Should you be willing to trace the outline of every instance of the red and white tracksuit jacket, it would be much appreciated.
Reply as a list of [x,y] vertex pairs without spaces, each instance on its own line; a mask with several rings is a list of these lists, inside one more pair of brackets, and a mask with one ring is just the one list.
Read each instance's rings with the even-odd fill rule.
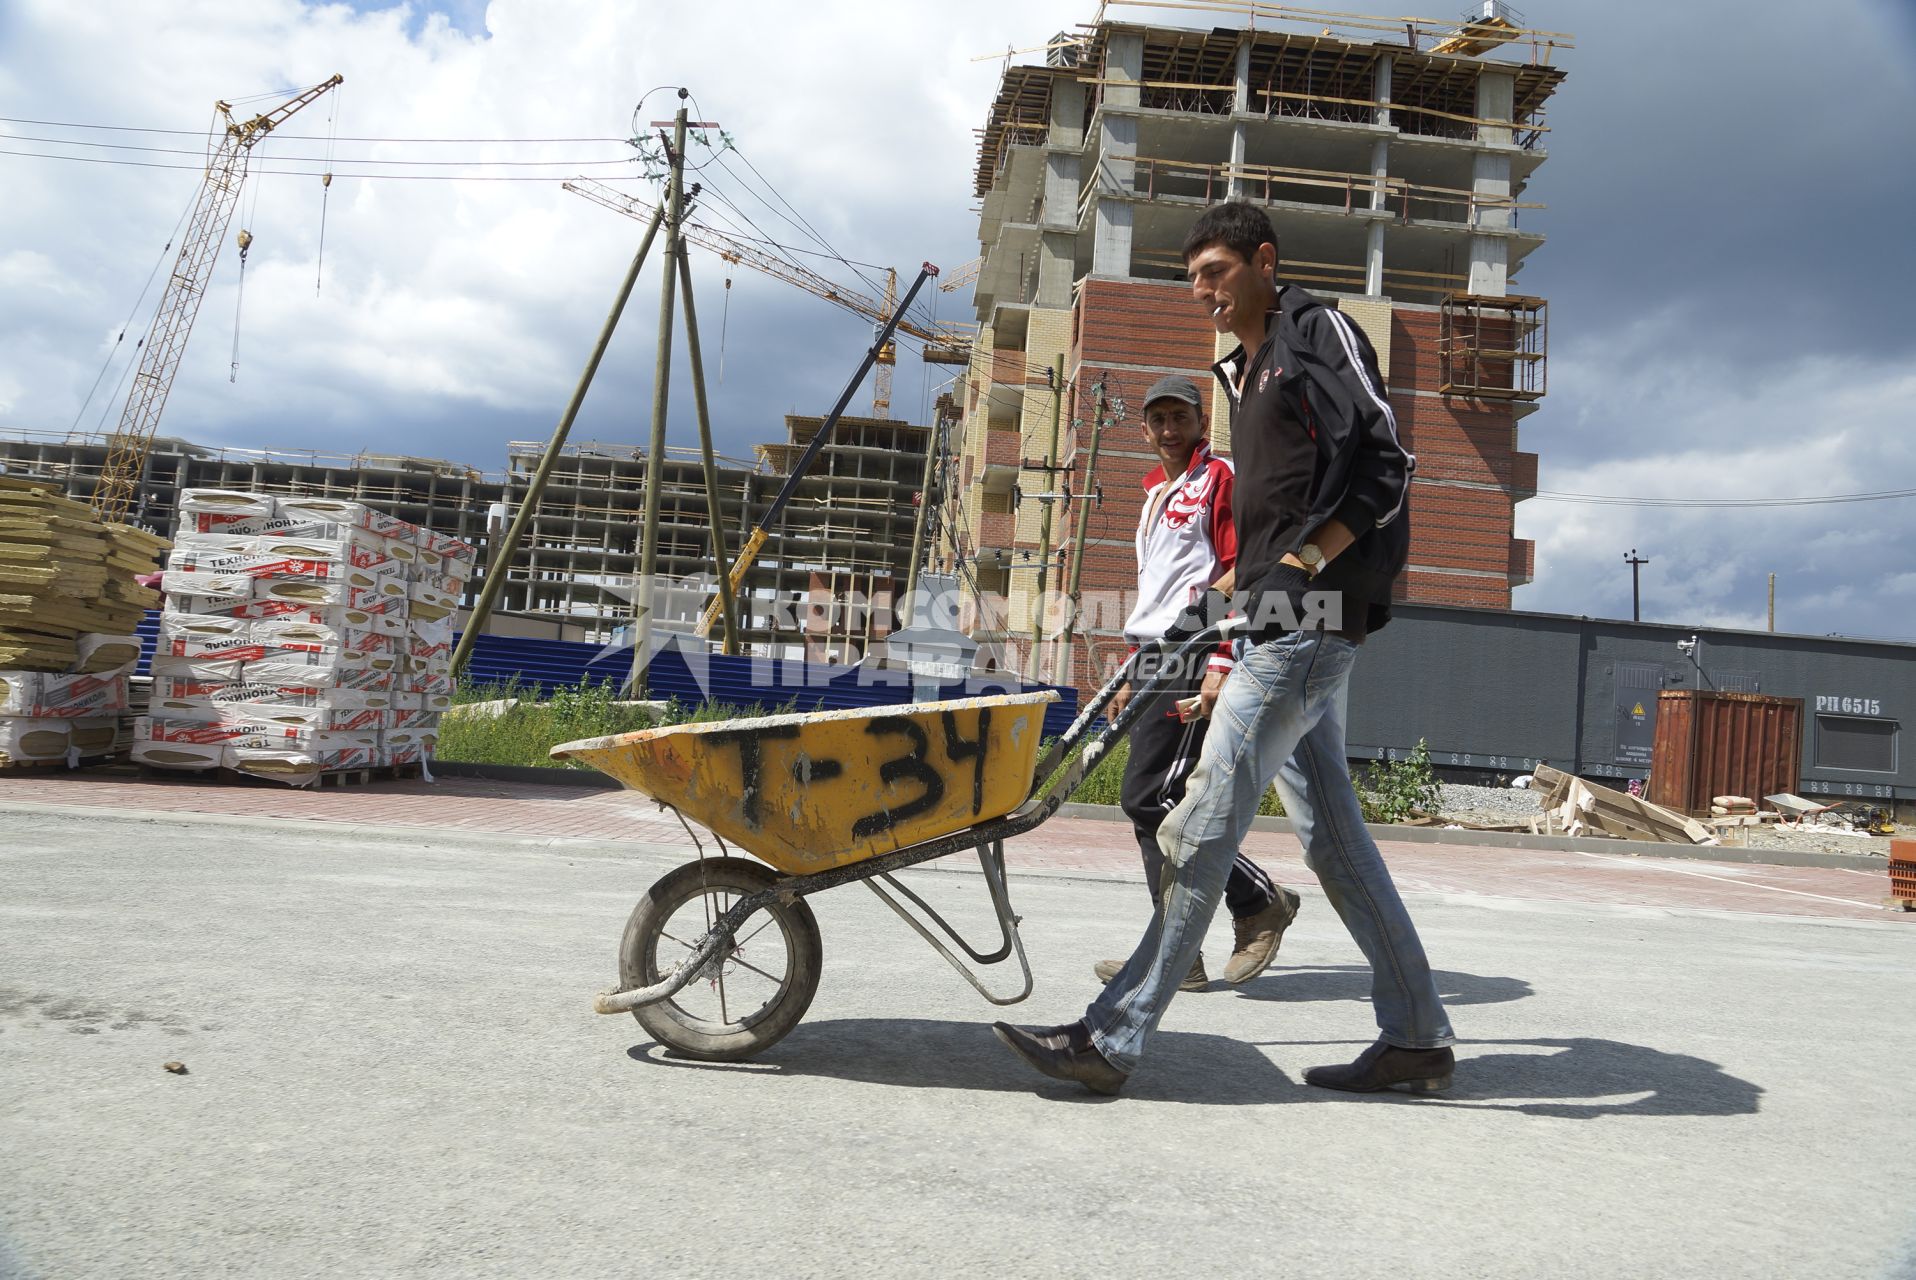
[[[1125,636],[1134,652],[1140,643],[1162,637],[1181,612],[1209,586],[1234,567],[1237,555],[1237,538],[1232,505],[1235,472],[1230,461],[1214,454],[1208,440],[1198,445],[1183,476],[1168,480],[1161,465],[1143,479],[1147,491],[1136,539],[1139,578],[1137,602],[1125,625]],[[1226,641],[1209,660],[1209,670],[1228,672],[1233,667],[1232,646]]]

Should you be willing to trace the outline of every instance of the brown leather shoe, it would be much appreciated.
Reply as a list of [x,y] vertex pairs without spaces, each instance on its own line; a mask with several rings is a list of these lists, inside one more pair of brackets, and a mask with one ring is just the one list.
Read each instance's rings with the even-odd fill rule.
[[1266,908],[1252,916],[1234,920],[1235,947],[1222,976],[1226,983],[1237,985],[1259,975],[1271,964],[1280,946],[1283,933],[1294,920],[1301,906],[1301,898],[1296,892],[1278,885],[1276,896]]
[[1414,1093],[1434,1092],[1450,1087],[1455,1062],[1453,1049],[1447,1047],[1432,1049],[1407,1049],[1391,1045],[1379,1039],[1350,1064],[1308,1068],[1304,1074],[1305,1082],[1311,1086],[1354,1092],[1372,1092],[1393,1089]]
[[1024,1028],[1003,1022],[993,1023],[992,1030],[997,1038],[1034,1069],[1049,1077],[1079,1082],[1098,1094],[1115,1095],[1122,1089],[1127,1077],[1101,1054],[1091,1042],[1085,1025],[1081,1021],[1052,1028]]
[[[1178,988],[1181,992],[1192,992],[1204,990],[1210,984],[1201,954],[1195,958],[1191,969]],[[1121,960],[1104,960],[1094,964],[1094,974],[1100,982],[1108,984],[1122,969],[1126,962]]]

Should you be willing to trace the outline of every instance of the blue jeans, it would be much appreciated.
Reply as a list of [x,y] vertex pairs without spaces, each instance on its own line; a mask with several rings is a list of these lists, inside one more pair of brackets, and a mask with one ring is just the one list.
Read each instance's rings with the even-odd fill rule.
[[1175,875],[1171,888],[1128,962],[1088,1008],[1085,1020],[1097,1049],[1117,1068],[1130,1072],[1197,955],[1239,847],[1266,789],[1275,781],[1311,869],[1373,969],[1372,1002],[1382,1040],[1402,1048],[1421,1049],[1448,1046],[1455,1041],[1418,935],[1362,816],[1345,755],[1346,694],[1357,647],[1334,633],[1302,632],[1250,647],[1232,671],[1216,703],[1204,750],[1181,801],[1159,828],[1160,846]]

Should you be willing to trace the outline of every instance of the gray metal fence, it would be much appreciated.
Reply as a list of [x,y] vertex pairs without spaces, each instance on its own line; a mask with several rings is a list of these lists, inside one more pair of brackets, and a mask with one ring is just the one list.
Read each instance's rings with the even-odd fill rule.
[[1595,779],[1641,777],[1648,771],[1657,693],[1666,687],[1735,690],[1801,698],[1805,703],[1802,792],[1833,797],[1916,798],[1916,763],[1900,755],[1902,721],[1916,714],[1916,644],[1765,633],[1422,605],[1399,605],[1391,625],[1366,641],[1352,682],[1348,749],[1354,758],[1401,757],[1423,739],[1439,766],[1516,775],[1542,762]]

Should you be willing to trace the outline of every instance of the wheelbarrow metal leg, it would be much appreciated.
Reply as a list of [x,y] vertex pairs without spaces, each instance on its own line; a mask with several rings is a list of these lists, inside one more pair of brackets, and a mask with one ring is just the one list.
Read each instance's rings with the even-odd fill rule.
[[1018,930],[1021,919],[1011,910],[1006,882],[1002,841],[992,841],[977,848],[995,913],[1002,930],[1002,946],[987,957],[971,947],[934,908],[886,874],[883,878],[918,905],[965,953],[981,964],[995,963],[1014,953],[1024,976],[1021,990],[1004,997],[993,994],[946,944],[876,882],[876,878],[863,881],[866,885],[993,1005],[1011,1005],[1026,999],[1033,990],[1033,979]]

